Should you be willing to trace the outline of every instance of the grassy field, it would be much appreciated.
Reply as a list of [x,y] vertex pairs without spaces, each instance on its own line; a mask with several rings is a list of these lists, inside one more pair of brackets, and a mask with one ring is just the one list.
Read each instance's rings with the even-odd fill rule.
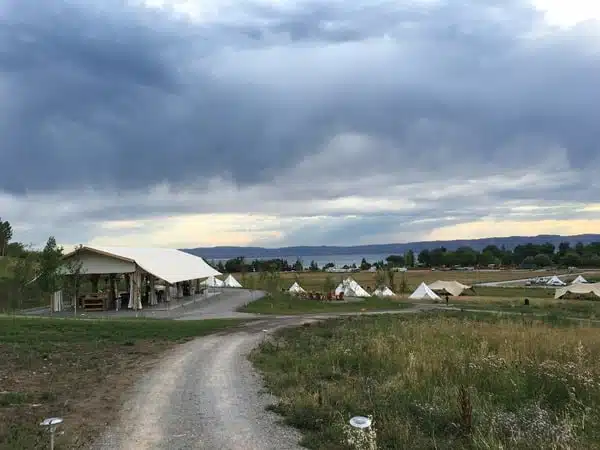
[[279,293],[267,296],[250,303],[238,310],[242,312],[285,315],[292,314],[321,313],[352,312],[364,311],[392,310],[410,307],[412,304],[406,301],[372,297],[362,301],[342,302],[336,302],[302,299],[290,295],[285,293]]
[[[478,271],[446,271],[412,270],[405,273],[408,293],[412,292],[421,282],[431,283],[438,280],[450,281],[455,280],[470,285],[478,283],[524,279],[533,277],[554,275],[556,272],[540,272],[528,270]],[[280,273],[280,287],[287,289],[297,280],[305,290],[323,291],[328,275],[336,285],[349,276],[354,279],[365,288],[376,288],[376,274],[364,271],[350,274],[346,274],[319,272],[304,272],[300,273],[286,272]],[[239,273],[234,276],[247,287],[254,288],[260,288],[261,284],[258,273],[250,273],[242,277]],[[495,295],[506,296],[502,287],[477,287],[476,289],[479,295]],[[553,293],[553,289],[519,287],[511,289],[525,289],[529,296],[547,296],[549,291]],[[397,272],[395,276],[395,284],[399,285],[404,274]],[[570,275],[564,278],[569,281],[576,276]],[[588,275],[593,280],[594,274]],[[600,272],[594,272],[599,277]]]
[[565,316],[589,319],[595,320],[600,319],[600,301],[595,300],[553,299],[530,298],[529,306],[524,305],[524,298],[464,297],[451,298],[450,305],[467,309],[477,309],[540,314]]
[[98,321],[65,319],[19,318],[0,317],[0,433],[0,449],[16,449],[47,448],[48,436],[40,430],[39,422],[46,417],[59,416],[66,419],[60,429],[66,433],[57,438],[57,449],[86,448],[90,442],[115,416],[115,412],[121,404],[121,396],[143,373],[147,371],[164,351],[185,340],[240,325],[240,320],[169,321],[165,320],[102,320]]
[[284,330],[255,350],[250,358],[264,374],[267,387],[281,399],[273,408],[286,418],[286,422],[300,429],[305,437],[303,444],[314,449],[338,450],[356,448],[347,443],[344,426],[352,415],[373,415],[378,449],[475,449],[600,448],[600,333],[598,329],[527,319],[456,313],[413,316],[366,316],[333,320],[301,328]]

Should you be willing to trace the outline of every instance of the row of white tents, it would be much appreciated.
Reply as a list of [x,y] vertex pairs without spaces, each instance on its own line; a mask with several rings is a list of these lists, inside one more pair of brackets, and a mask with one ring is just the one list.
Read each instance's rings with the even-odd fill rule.
[[[443,281],[439,280],[428,286],[424,283],[421,283],[409,298],[414,299],[426,299],[439,300],[440,298],[436,292],[454,296],[459,296],[466,290],[472,289],[472,287],[463,284],[456,281]],[[381,297],[395,296],[396,295],[389,287],[385,286],[377,288],[371,295],[355,281],[350,277],[344,280],[336,287],[335,292],[336,297],[341,294],[345,297],[368,297],[372,296]],[[298,295],[306,293],[306,290],[301,287],[298,282],[294,282],[288,291],[293,294]]]
[[[561,280],[558,276],[554,275],[549,277],[539,277],[534,279],[533,282],[535,284],[540,284],[550,286],[565,286],[568,284]],[[572,285],[577,284],[583,283],[587,283],[587,280],[583,276],[579,275],[571,282]]]
[[225,280],[221,280],[213,276],[207,278],[207,279],[200,283],[201,286],[206,287],[218,288],[219,287],[240,288],[244,287],[230,274],[226,278]]
[[[387,286],[383,287],[377,289],[371,294],[350,277],[342,281],[335,289],[335,295],[339,296],[343,294],[344,297],[359,297],[384,296],[395,296],[394,292]],[[298,282],[294,282],[287,292],[297,295],[305,294],[306,290],[299,285]]]

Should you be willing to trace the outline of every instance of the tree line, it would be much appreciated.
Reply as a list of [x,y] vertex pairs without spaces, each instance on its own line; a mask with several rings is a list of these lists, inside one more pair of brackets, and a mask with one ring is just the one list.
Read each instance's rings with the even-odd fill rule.
[[[63,248],[58,245],[54,237],[49,237],[43,249],[36,250],[20,242],[13,241],[13,230],[11,224],[7,221],[0,220],[0,311],[20,309],[31,306],[48,305],[52,294],[58,290],[64,289],[68,294],[77,291],[82,278],[76,276],[81,268],[76,267],[68,267],[66,272],[59,270],[63,264],[62,259],[64,252]],[[65,276],[68,271],[75,276]]]
[[[402,255],[390,255],[384,260],[370,262],[363,258],[360,264],[343,265],[344,269],[370,270],[374,266],[377,270],[402,267],[411,268],[421,267],[430,268],[474,267],[478,268],[501,267],[531,269],[555,266],[565,267],[600,268],[600,241],[588,244],[578,243],[573,246],[568,242],[563,242],[557,247],[550,243],[542,244],[529,243],[517,246],[511,250],[501,246],[489,245],[480,251],[467,246],[460,247],[453,251],[442,247],[421,250],[418,254],[411,250]],[[282,258],[248,260],[242,256],[224,261],[210,263],[222,273],[310,271],[324,271],[335,266],[332,261],[320,267],[313,259],[307,267],[299,258],[292,264]]]

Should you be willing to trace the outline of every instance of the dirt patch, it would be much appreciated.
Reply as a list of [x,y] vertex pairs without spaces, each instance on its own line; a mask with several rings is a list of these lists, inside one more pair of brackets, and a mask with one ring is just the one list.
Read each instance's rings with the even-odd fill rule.
[[124,400],[124,395],[140,377],[147,373],[170,348],[199,336],[238,327],[242,321],[216,319],[197,321],[177,322],[165,320],[89,320],[30,318],[9,318],[0,316],[0,440],[0,449],[35,449],[48,447],[49,437],[39,424],[44,418],[58,416],[64,419],[57,436],[56,449],[74,449],[85,448],[115,419]]
[[64,433],[57,437],[57,448],[84,448],[114,419],[122,403],[122,397],[145,372],[149,371],[165,351],[177,344],[172,342],[148,341],[125,345],[112,344],[98,346],[77,344],[42,355],[31,354],[25,355],[18,348],[5,345],[0,345],[0,353],[3,363],[0,372],[0,385],[2,389],[0,396],[0,448],[40,448],[48,444],[48,437],[38,424],[46,417],[59,416],[65,419]]

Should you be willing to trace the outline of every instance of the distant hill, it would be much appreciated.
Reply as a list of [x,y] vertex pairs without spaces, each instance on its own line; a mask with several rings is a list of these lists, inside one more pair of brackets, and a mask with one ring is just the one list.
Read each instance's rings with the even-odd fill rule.
[[571,236],[549,235],[498,237],[475,239],[467,239],[444,241],[429,241],[405,243],[371,245],[349,246],[301,246],[276,248],[223,246],[215,247],[203,247],[181,250],[209,259],[229,259],[241,256],[248,258],[267,258],[342,255],[370,255],[381,254],[385,255],[402,254],[412,250],[418,253],[424,249],[432,249],[442,246],[452,251],[462,246],[467,246],[480,251],[488,245],[504,246],[511,250],[518,245],[530,243],[537,244],[551,243],[556,246],[563,242],[568,242],[574,245],[578,242],[585,244],[593,242],[600,242],[600,234],[584,234]]

